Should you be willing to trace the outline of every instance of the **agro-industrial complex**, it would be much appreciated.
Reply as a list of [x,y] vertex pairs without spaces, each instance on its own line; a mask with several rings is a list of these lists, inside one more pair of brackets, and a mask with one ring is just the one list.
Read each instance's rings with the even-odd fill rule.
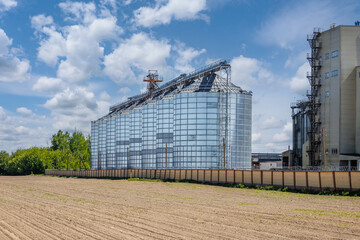
[[[111,107],[108,115],[92,122],[91,169],[124,169],[128,168],[145,169],[249,169],[256,166],[251,164],[251,111],[252,94],[231,83],[231,67],[227,61],[219,61],[189,74],[183,74],[159,87],[158,86],[159,79],[156,71],[150,71],[144,81],[149,83],[148,92],[130,98],[125,102]],[[281,162],[268,168],[282,168],[287,167],[295,169],[356,170],[360,169],[360,48],[360,23],[358,20],[354,26],[333,26],[324,32],[317,28],[308,37],[311,51],[307,56],[311,69],[307,76],[310,86],[306,99],[292,104],[293,134],[293,151],[289,150],[283,153]]]

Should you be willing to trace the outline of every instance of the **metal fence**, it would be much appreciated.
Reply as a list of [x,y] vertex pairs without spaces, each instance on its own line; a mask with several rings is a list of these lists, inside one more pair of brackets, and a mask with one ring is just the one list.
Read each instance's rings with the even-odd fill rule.
[[[283,171],[359,171],[358,167],[339,166],[329,166],[325,167],[321,166],[312,166],[306,167],[296,166],[292,166],[290,167],[283,167],[268,169],[270,170],[274,170],[274,171],[278,170]],[[253,167],[252,171],[253,170],[262,170],[258,167]]]
[[113,170],[84,170],[80,171],[66,170],[45,170],[46,175],[83,177],[94,178],[108,177],[113,178],[137,178],[166,179],[178,181],[183,180],[191,180],[199,182],[204,182],[216,184],[242,184],[252,186],[264,186],[287,187],[291,189],[312,189],[323,190],[327,189],[334,190],[360,190],[360,171],[288,171],[278,170],[274,171],[270,170],[229,170],[185,169],[115,169]]

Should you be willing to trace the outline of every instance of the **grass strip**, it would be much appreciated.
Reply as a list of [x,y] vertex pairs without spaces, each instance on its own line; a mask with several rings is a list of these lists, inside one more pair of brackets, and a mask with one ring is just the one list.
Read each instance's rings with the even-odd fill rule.
[[[287,187],[283,188],[274,186],[263,186],[257,185],[253,186],[241,184],[223,183],[199,182],[192,180],[179,180],[177,181],[173,179],[166,179],[144,178],[131,178],[123,177],[125,178],[113,177],[92,177],[70,176],[56,176],[54,177],[77,178],[94,179],[94,178],[98,179],[117,180],[139,181],[146,182],[176,182],[189,183],[207,185],[219,186],[233,188],[253,189],[262,190],[272,191],[287,192],[294,193],[309,194],[316,195],[339,196],[345,196],[360,197],[360,190],[353,191],[343,190],[336,190],[326,189],[322,190],[310,189],[291,189]],[[49,176],[48,174],[43,176]]]

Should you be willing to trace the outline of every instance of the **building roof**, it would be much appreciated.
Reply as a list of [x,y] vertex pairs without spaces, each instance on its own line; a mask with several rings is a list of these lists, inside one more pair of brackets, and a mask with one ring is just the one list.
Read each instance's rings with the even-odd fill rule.
[[209,74],[203,77],[203,78],[193,82],[187,86],[183,88],[180,92],[224,92],[237,93],[241,93],[243,92],[241,88],[237,86],[218,75],[214,73]]
[[109,114],[108,114],[98,120],[109,117],[112,115],[120,113],[128,113],[128,111],[148,104],[154,103],[158,100],[172,98],[175,94],[197,92],[217,92],[240,93],[252,95],[252,92],[248,92],[230,82],[230,80],[223,77],[218,74],[221,70],[225,70],[231,67],[226,61],[219,61],[216,62],[188,74],[182,74],[178,77],[162,85],[157,89],[154,90],[150,93],[145,93],[131,97],[127,101],[111,106]]

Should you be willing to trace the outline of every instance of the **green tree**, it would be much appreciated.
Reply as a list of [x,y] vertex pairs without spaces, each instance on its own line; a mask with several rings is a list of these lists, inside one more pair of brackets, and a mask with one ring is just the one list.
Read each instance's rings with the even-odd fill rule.
[[9,160],[9,154],[5,151],[0,151],[0,175],[6,174],[6,170],[5,170]]
[[79,160],[78,164],[78,168],[89,168],[90,166],[90,148],[89,146],[90,142],[90,138],[86,139],[82,133],[80,132],[74,131],[70,139],[70,149],[72,153],[73,156]]
[[54,150],[70,150],[70,134],[67,132],[63,133],[62,130],[59,130],[57,133],[52,136],[51,145],[52,143],[51,149]]
[[44,173],[44,169],[86,169],[90,168],[90,136],[85,137],[81,132],[76,131],[71,135],[67,132],[59,131],[52,136],[51,142],[52,146],[49,148],[39,148],[35,147],[27,149],[18,150],[10,155],[4,151],[0,151],[0,174],[19,175],[24,175],[33,173],[36,174]]

